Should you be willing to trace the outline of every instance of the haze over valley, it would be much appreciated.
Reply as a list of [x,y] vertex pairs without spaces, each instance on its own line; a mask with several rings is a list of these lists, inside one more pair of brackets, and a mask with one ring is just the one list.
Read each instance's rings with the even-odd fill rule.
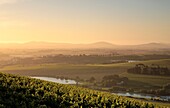
[[170,0],[94,0],[0,0],[0,108],[88,108],[170,108],[170,19]]

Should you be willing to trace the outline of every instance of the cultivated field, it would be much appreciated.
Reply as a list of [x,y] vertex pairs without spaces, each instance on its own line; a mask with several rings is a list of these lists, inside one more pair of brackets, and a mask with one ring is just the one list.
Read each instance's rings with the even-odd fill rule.
[[1,72],[5,72],[15,74],[30,76],[40,76],[57,77],[76,78],[77,76],[83,79],[88,79],[91,77],[95,77],[96,80],[101,80],[103,76],[107,75],[111,75],[116,74],[127,77],[131,80],[136,81],[143,83],[147,83],[150,85],[159,85],[157,86],[170,82],[170,77],[160,76],[142,75],[138,75],[130,74],[126,72],[127,69],[132,67],[136,64],[142,63],[147,65],[156,64],[170,68],[170,59],[163,59],[159,60],[152,60],[144,61],[129,63],[125,63],[107,64],[59,64],[51,63],[47,64],[31,65],[17,65],[7,66],[0,69]]

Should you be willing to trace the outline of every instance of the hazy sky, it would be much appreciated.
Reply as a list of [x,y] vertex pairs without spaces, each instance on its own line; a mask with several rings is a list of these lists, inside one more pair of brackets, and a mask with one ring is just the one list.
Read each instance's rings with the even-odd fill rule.
[[100,41],[106,41],[117,44],[135,44],[153,42],[163,42],[170,43],[170,0],[0,0],[0,42],[17,42],[40,41],[45,41],[65,43],[88,43]]

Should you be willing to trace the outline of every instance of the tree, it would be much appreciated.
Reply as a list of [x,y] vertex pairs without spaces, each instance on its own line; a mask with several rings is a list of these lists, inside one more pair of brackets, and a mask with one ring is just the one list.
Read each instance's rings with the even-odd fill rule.
[[94,83],[95,82],[95,78],[93,77],[92,76],[89,80],[90,83]]

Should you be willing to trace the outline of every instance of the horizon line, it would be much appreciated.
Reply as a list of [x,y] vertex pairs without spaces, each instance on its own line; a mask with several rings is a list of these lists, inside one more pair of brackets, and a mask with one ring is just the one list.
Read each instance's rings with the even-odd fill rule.
[[84,45],[88,44],[103,43],[117,45],[135,45],[150,44],[170,44],[170,43],[162,42],[153,42],[155,41],[151,42],[145,42],[137,44],[119,44],[111,42],[105,41],[101,41],[89,42],[83,43],[85,42],[81,43],[67,42],[62,42],[48,41],[29,41],[21,42],[13,41],[9,41],[3,42],[5,41],[0,41],[0,44],[22,44],[37,43],[47,43],[51,44],[49,43],[54,44],[75,44],[73,45],[86,44]]

